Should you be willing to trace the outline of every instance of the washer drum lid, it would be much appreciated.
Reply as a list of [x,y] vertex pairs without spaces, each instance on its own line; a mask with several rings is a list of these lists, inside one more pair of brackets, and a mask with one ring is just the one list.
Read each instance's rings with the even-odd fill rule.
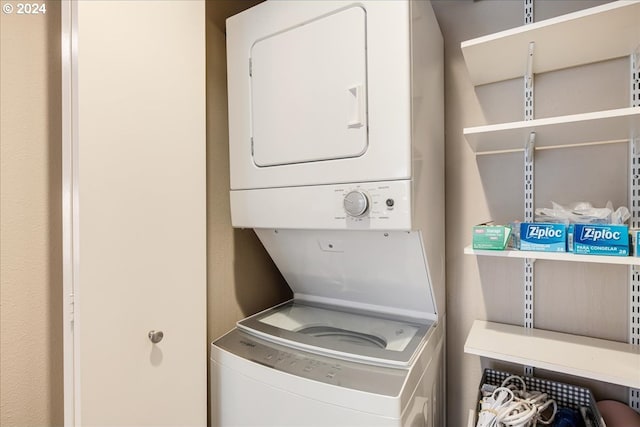
[[255,229],[256,233],[295,294],[295,298],[370,311],[416,320],[437,320],[436,306],[420,232],[345,231],[287,230]]
[[295,299],[245,319],[237,323],[238,328],[244,330],[252,335],[315,353],[339,357],[343,359],[363,361],[384,366],[406,367],[410,365],[415,358],[422,343],[432,333],[434,322],[423,321],[419,323],[389,318],[374,314],[357,312],[343,307],[316,305],[310,302]]

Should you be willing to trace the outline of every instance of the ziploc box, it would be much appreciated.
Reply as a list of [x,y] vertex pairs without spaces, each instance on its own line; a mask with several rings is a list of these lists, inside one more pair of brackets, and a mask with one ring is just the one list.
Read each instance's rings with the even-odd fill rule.
[[574,252],[574,228],[575,224],[569,224],[567,230],[567,252]]
[[473,249],[490,250],[504,250],[511,234],[511,228],[507,226],[495,225],[479,225],[473,227],[473,234],[472,245]]
[[551,252],[566,252],[566,225],[557,223],[528,223],[524,222],[520,224],[520,250]]
[[625,256],[629,256],[629,235],[628,226],[623,225],[585,224],[574,224],[574,253],[579,254],[602,255]]
[[636,229],[632,229],[634,230],[630,230],[631,241],[630,244],[633,250],[632,251],[632,255],[637,257],[640,256],[640,251],[639,253],[640,247],[640,230]]

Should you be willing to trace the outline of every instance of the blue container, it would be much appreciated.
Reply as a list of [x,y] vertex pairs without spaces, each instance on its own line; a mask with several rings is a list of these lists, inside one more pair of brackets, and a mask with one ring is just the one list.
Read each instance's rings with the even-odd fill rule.
[[577,224],[576,224],[574,224],[573,245],[574,253],[579,254],[602,255],[625,256],[629,256],[629,231],[626,225]]
[[551,252],[566,252],[566,225],[555,223],[520,223],[520,250]]

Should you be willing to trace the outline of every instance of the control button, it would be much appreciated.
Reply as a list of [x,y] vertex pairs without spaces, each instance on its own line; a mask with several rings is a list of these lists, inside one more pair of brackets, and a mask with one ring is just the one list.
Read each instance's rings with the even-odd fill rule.
[[364,215],[367,211],[369,207],[369,202],[368,198],[364,192],[355,190],[348,193],[344,198],[343,203],[345,211],[350,215],[355,217],[359,217]]
[[385,203],[386,203],[387,207],[393,207],[395,203],[394,201],[395,200],[390,198],[388,199],[387,199]]
[[333,379],[335,377],[336,373],[334,372],[329,372],[326,376],[326,378]]

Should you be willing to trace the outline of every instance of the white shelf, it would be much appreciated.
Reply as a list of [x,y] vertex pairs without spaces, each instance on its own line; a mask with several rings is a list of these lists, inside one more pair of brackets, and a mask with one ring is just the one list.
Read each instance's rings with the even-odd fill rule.
[[476,320],[469,333],[464,348],[464,352],[480,356],[564,373],[634,388],[640,388],[640,347],[623,343],[535,329],[526,329],[522,327],[484,321]]
[[528,47],[530,42],[535,42],[533,73],[541,73],[629,55],[640,45],[640,0],[625,0],[615,2],[485,36],[463,42],[461,47],[472,82],[475,86],[523,76],[527,68]]
[[628,256],[613,256],[591,255],[582,255],[564,252],[544,252],[530,251],[508,250],[479,250],[473,249],[470,245],[464,248],[464,253],[468,255],[501,257],[525,259],[524,258],[544,260],[565,261],[593,263],[615,264],[620,265],[640,265],[640,257]]
[[531,132],[536,132],[536,148],[546,148],[585,145],[596,143],[617,142],[629,139],[632,135],[640,137],[640,106],[619,109],[602,111],[524,121],[465,128],[463,132],[468,143],[475,153],[482,154],[507,151],[522,150]]

